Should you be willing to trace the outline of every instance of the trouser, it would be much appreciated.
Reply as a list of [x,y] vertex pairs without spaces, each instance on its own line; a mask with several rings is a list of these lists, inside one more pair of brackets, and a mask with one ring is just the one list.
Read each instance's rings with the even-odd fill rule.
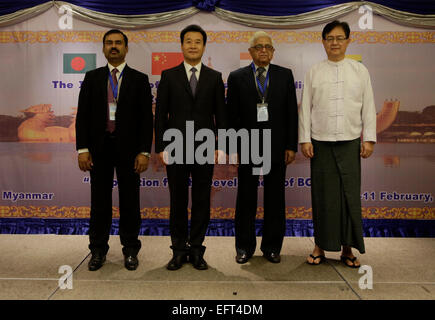
[[[286,223],[285,216],[285,183],[286,165],[284,164],[272,164],[270,172],[263,176],[264,184],[264,214],[261,250],[265,253],[280,253],[285,232]],[[243,250],[249,255],[254,254],[256,247],[256,235],[255,224],[257,209],[257,199],[259,176],[252,174],[252,166],[248,165],[240,165],[238,169],[238,188],[236,205],[235,222],[236,250]]]
[[[202,244],[204,240],[210,219],[210,196],[213,173],[214,166],[209,164],[202,165],[196,164],[189,165],[179,164],[166,165],[170,196],[170,231],[172,246],[175,255],[186,254],[189,250],[191,254],[202,255],[206,249]],[[191,200],[192,198],[190,232],[188,229],[188,219],[189,179],[191,175]]]
[[119,191],[119,209],[120,213],[119,226],[119,233],[124,255],[136,255],[141,247],[141,243],[138,239],[141,224],[140,207],[140,199],[139,174],[135,173],[134,168],[135,157],[127,158],[117,150],[117,145],[114,137],[107,135],[104,141],[103,151],[97,155],[92,155],[94,166],[90,172],[91,180],[91,203],[90,224],[89,233],[90,243],[89,247],[92,252],[99,252],[105,255],[109,249],[108,243],[112,221],[112,194],[114,171],[116,170],[118,193]]

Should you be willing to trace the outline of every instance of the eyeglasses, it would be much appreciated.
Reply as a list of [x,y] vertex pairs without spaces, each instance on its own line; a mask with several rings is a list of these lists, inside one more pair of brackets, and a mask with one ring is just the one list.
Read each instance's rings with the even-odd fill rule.
[[250,47],[258,51],[263,51],[261,50],[266,49],[268,51],[273,51],[274,49],[274,47],[273,46],[268,44],[267,45],[263,45],[260,44],[256,45],[252,47]]
[[348,39],[344,36],[338,36],[336,37],[330,36],[325,38],[326,42],[331,43],[335,40],[339,43],[343,42],[344,41]]

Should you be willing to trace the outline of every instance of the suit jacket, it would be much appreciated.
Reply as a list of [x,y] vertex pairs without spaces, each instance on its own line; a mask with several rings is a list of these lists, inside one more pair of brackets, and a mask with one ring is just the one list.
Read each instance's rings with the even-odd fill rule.
[[180,130],[185,138],[186,128],[186,121],[194,121],[195,134],[200,129],[205,128],[213,130],[216,134],[217,129],[226,129],[225,91],[221,73],[214,70],[202,64],[199,79],[194,97],[192,93],[183,62],[180,65],[162,72],[161,79],[158,85],[156,107],[155,132],[155,149],[156,153],[161,153],[170,142],[163,141],[163,136],[165,131],[172,128]]
[[297,126],[298,122],[297,103],[293,76],[291,70],[277,65],[269,64],[269,80],[266,99],[265,100],[268,104],[268,122],[257,122],[257,103],[261,102],[256,86],[254,74],[251,66],[244,67],[230,73],[228,80],[227,103],[229,118],[229,127],[236,130],[243,129],[271,129],[271,157],[272,163],[284,162],[284,158],[285,150],[290,150],[297,151]]
[[[116,133],[116,140],[121,151],[125,154],[131,156],[135,156],[141,152],[151,152],[151,147],[153,134],[152,98],[150,86],[147,75],[133,69],[126,65],[124,69],[119,95],[115,117]],[[98,154],[101,150],[106,132],[108,113],[108,105],[107,96],[109,69],[107,65],[86,73],[80,92],[76,122],[76,149],[89,148],[91,155]]]

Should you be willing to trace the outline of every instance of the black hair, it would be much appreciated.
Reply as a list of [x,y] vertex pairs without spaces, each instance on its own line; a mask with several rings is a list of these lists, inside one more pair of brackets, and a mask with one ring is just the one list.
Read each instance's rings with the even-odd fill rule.
[[200,26],[196,25],[189,25],[182,30],[180,34],[181,43],[185,42],[184,41],[184,37],[187,32],[198,32],[202,34],[203,40],[203,44],[205,45],[207,41],[207,35],[206,33]]
[[128,46],[128,39],[126,35],[121,31],[117,29],[113,29],[108,31],[104,34],[103,39],[103,45],[104,45],[106,37],[111,34],[113,34],[117,33],[122,34],[124,39],[125,45],[127,48]]
[[326,40],[326,35],[331,32],[334,28],[339,27],[341,27],[345,33],[346,39],[348,39],[350,34],[350,28],[347,22],[341,22],[337,20],[334,20],[326,25],[323,30],[322,33],[322,39],[325,40]]

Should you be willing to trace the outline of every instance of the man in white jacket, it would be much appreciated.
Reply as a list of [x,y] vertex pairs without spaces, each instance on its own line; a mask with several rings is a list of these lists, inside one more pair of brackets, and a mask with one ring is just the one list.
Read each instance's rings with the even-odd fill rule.
[[350,28],[346,22],[334,21],[326,25],[322,33],[322,40],[328,59],[312,66],[305,76],[302,103],[299,115],[299,140],[302,152],[311,162],[311,191],[315,247],[312,254],[306,259],[310,265],[317,265],[323,262],[325,258],[324,251],[341,251],[341,259],[345,265],[354,268],[360,267],[360,263],[352,253],[352,247],[357,249],[361,254],[365,252],[363,237],[360,194],[361,176],[360,157],[367,158],[372,154],[376,140],[376,111],[370,77],[367,69],[363,64],[344,57],[349,42]]

